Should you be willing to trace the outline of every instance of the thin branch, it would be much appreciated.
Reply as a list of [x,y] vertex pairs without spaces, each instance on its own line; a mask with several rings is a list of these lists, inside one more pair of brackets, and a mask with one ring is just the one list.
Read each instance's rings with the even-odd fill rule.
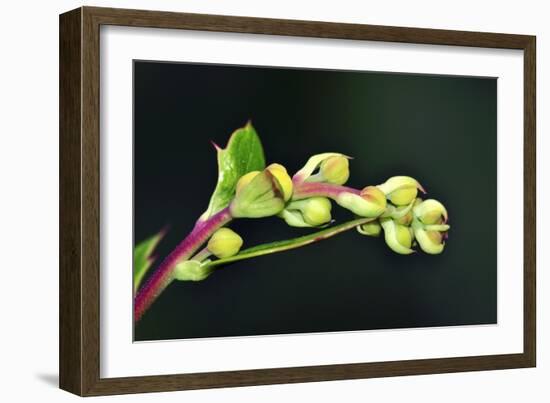
[[308,245],[331,237],[369,222],[376,220],[376,218],[359,218],[313,233],[292,239],[263,244],[243,250],[239,253],[231,257],[220,259],[205,263],[202,267],[213,268],[238,261],[260,256],[286,251]]

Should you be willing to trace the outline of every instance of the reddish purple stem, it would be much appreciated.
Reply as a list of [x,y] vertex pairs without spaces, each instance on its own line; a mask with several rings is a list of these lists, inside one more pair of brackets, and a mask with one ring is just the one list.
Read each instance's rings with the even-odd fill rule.
[[[154,272],[140,289],[134,299],[134,318],[135,322],[139,321],[142,316],[160,294],[173,280],[173,271],[176,264],[191,257],[198,249],[215,231],[231,221],[231,215],[227,207],[205,221],[198,221],[191,233],[166,257]],[[310,182],[304,182],[302,183],[295,183],[292,199],[297,200],[317,196],[327,197],[335,199],[340,193],[345,192],[356,194],[360,194],[360,190],[344,186],[326,183]]]
[[134,300],[134,321],[137,322],[160,294],[173,280],[173,271],[176,264],[189,258],[215,231],[231,221],[231,215],[227,207],[211,217],[207,220],[203,222],[198,222],[190,234],[178,244],[176,248],[167,256],[139,290]]
[[332,184],[328,183],[312,182],[305,182],[298,184],[294,187],[292,199],[297,200],[303,199],[311,197],[320,196],[332,198],[336,198],[340,193],[346,192],[356,194],[360,194],[361,190],[345,186]]

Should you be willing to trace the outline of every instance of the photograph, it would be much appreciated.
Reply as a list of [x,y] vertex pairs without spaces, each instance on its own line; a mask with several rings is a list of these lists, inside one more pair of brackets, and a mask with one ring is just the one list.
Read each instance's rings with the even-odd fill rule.
[[134,59],[133,64],[133,207],[133,229],[133,266],[128,287],[133,287],[133,342],[189,339],[369,331],[497,324],[497,77],[445,75],[311,68],[200,63]]
[[[59,268],[58,291],[58,347],[59,388],[81,397],[218,388],[226,395],[229,388],[307,383],[315,390],[325,381],[345,381],[337,395],[356,395],[352,385],[367,385],[372,397],[388,396],[385,386],[373,393],[372,386],[397,383],[409,376],[444,374],[434,396],[449,390],[445,383],[460,379],[450,373],[469,372],[470,386],[461,389],[482,399],[479,390],[515,398],[541,380],[537,349],[537,124],[537,42],[541,30],[517,18],[518,11],[493,18],[494,7],[478,14],[494,26],[462,24],[470,14],[413,20],[406,8],[392,7],[392,19],[355,15],[354,20],[339,19],[334,15],[257,13],[253,10],[214,13],[166,7],[162,10],[75,6],[59,14],[58,47],[59,64],[58,115],[47,113],[59,122],[58,167],[59,178]],[[514,373],[530,381],[521,387],[501,380]],[[395,400],[411,399],[415,392],[398,390]],[[424,394],[426,388],[415,381],[410,386]]]

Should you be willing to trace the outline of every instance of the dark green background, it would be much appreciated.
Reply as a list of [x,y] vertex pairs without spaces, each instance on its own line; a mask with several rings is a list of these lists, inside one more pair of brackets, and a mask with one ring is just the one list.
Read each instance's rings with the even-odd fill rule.
[[[221,269],[204,282],[176,282],[169,286],[135,327],[135,340],[147,340],[462,325],[496,323],[496,79],[482,78],[186,64],[135,61],[134,72],[134,236],[137,243],[169,223],[171,229],[157,251],[162,258],[191,230],[195,221],[205,209],[216,181],[216,156],[210,140],[224,146],[231,132],[251,119],[262,140],[268,162],[283,163],[292,175],[313,154],[334,150],[352,156],[350,185],[358,188],[382,182],[393,175],[409,175],[417,178],[433,197],[444,203],[449,209],[451,229],[444,253],[435,257],[421,253],[409,256],[395,255],[381,239],[370,238],[351,231],[315,245],[242,262]],[[231,226],[244,237],[245,246],[302,235],[310,230],[290,228],[280,219],[238,220]],[[334,216],[339,222],[351,216],[335,205]]]

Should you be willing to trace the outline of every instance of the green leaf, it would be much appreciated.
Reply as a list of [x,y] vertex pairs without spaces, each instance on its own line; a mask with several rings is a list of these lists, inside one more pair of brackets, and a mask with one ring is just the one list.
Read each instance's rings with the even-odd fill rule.
[[204,221],[229,205],[234,196],[237,183],[240,177],[251,171],[259,171],[265,169],[265,159],[262,144],[252,124],[249,121],[244,127],[236,130],[231,136],[226,147],[222,149],[216,146],[217,151],[218,173],[218,179],[216,187],[211,197],[208,208],[200,218]]
[[156,247],[165,234],[166,230],[161,230],[160,232],[136,245],[134,248],[134,259],[133,276],[134,292],[136,292],[143,278],[147,271],[152,265],[155,259],[152,255]]

